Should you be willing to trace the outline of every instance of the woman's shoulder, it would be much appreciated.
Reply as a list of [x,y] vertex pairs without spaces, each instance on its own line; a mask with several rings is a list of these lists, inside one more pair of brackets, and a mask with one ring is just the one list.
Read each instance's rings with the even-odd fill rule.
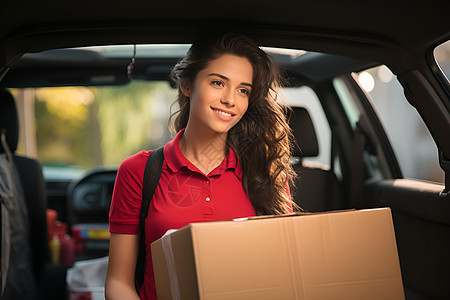
[[143,162],[145,163],[147,160],[149,156],[149,154],[154,150],[142,150],[126,158],[121,164],[122,165],[129,165],[140,164]]
[[142,150],[128,157],[124,160],[122,162],[120,165],[119,169],[119,173],[134,174],[143,174],[143,171],[150,153],[153,151],[151,150]]

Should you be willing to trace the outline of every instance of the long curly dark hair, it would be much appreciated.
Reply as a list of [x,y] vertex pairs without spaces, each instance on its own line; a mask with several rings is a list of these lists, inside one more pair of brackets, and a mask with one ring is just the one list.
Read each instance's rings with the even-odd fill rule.
[[200,71],[207,67],[209,62],[225,54],[231,54],[248,59],[253,68],[253,79],[248,108],[241,120],[228,132],[227,143],[236,153],[241,164],[243,175],[242,183],[258,215],[267,214],[280,214],[289,212],[294,205],[286,190],[287,183],[292,187],[295,174],[289,162],[292,150],[291,141],[291,131],[287,120],[290,110],[287,106],[277,101],[281,80],[279,68],[272,58],[266,53],[254,42],[245,36],[234,33],[228,33],[215,37],[208,37],[200,40],[192,45],[184,58],[176,64],[171,73],[171,78],[178,86],[178,102],[179,110],[170,116],[169,123],[176,114],[174,125],[176,132],[186,127],[189,119],[190,102],[180,89],[181,84],[186,81],[192,83]]

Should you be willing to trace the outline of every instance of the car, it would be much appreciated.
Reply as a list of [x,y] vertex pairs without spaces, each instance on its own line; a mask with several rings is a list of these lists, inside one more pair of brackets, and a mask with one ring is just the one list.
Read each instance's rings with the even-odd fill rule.
[[[286,82],[281,91],[284,103],[292,108],[291,127],[299,147],[295,148],[292,164],[299,175],[293,194],[298,205],[305,211],[313,212],[384,207],[391,207],[406,300],[450,299],[450,138],[450,25],[447,14],[449,6],[446,1],[405,4],[382,0],[371,3],[348,1],[276,1],[230,1],[222,3],[128,1],[124,2],[82,1],[63,3],[50,0],[43,2],[10,2],[2,4],[0,34],[0,127],[9,129],[18,122],[21,133],[15,132],[14,138],[7,134],[7,141],[12,147],[29,217],[8,219],[10,223],[30,222],[33,275],[37,286],[29,285],[23,289],[41,299],[67,299],[70,287],[66,285],[66,275],[72,261],[65,265],[52,264],[49,255],[52,245],[48,232],[55,229],[47,224],[48,212],[56,212],[59,228],[85,247],[74,256],[76,261],[105,257],[108,251],[107,227],[109,206],[117,168],[122,160],[139,150],[156,148],[171,139],[167,121],[176,92],[169,78],[170,69],[185,53],[195,39],[210,32],[227,30],[242,33],[252,38],[279,63]],[[14,97],[18,117],[9,103]],[[2,145],[0,153],[8,153]],[[2,238],[5,229],[2,217]]]

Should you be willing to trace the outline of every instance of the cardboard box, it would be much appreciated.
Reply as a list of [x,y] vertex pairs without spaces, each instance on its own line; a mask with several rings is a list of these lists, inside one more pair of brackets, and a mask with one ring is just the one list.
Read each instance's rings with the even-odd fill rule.
[[172,299],[200,299],[204,300],[259,299],[299,299],[310,300],[314,299],[373,300],[405,299],[390,208],[374,209],[273,217],[199,223],[193,223],[156,241],[151,245],[157,290],[159,300]]

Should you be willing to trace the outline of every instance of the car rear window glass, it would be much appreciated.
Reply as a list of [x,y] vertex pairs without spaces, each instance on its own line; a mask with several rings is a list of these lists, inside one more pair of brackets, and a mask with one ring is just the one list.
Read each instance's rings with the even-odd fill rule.
[[409,104],[404,95],[402,87],[391,71],[385,66],[381,66],[358,73],[358,80],[360,85],[368,94],[372,101],[375,110],[386,132],[395,153],[404,177],[419,179],[443,183],[444,179],[444,174],[438,163],[438,153],[436,145],[423,121],[416,110]]
[[450,40],[435,48],[434,52],[434,56],[437,63],[439,67],[447,79],[447,83],[449,79],[450,81]]
[[[24,107],[18,110],[21,123],[21,135],[18,152],[38,158],[44,166],[44,175],[56,173],[60,176],[73,174],[72,170],[85,170],[101,166],[118,166],[123,159],[141,150],[150,149],[162,145],[171,138],[168,128],[168,118],[170,114],[170,107],[176,98],[176,92],[167,81],[134,81],[128,84],[116,86],[82,87],[57,87],[16,89],[12,90],[19,107]],[[35,124],[35,128],[29,127]]]

